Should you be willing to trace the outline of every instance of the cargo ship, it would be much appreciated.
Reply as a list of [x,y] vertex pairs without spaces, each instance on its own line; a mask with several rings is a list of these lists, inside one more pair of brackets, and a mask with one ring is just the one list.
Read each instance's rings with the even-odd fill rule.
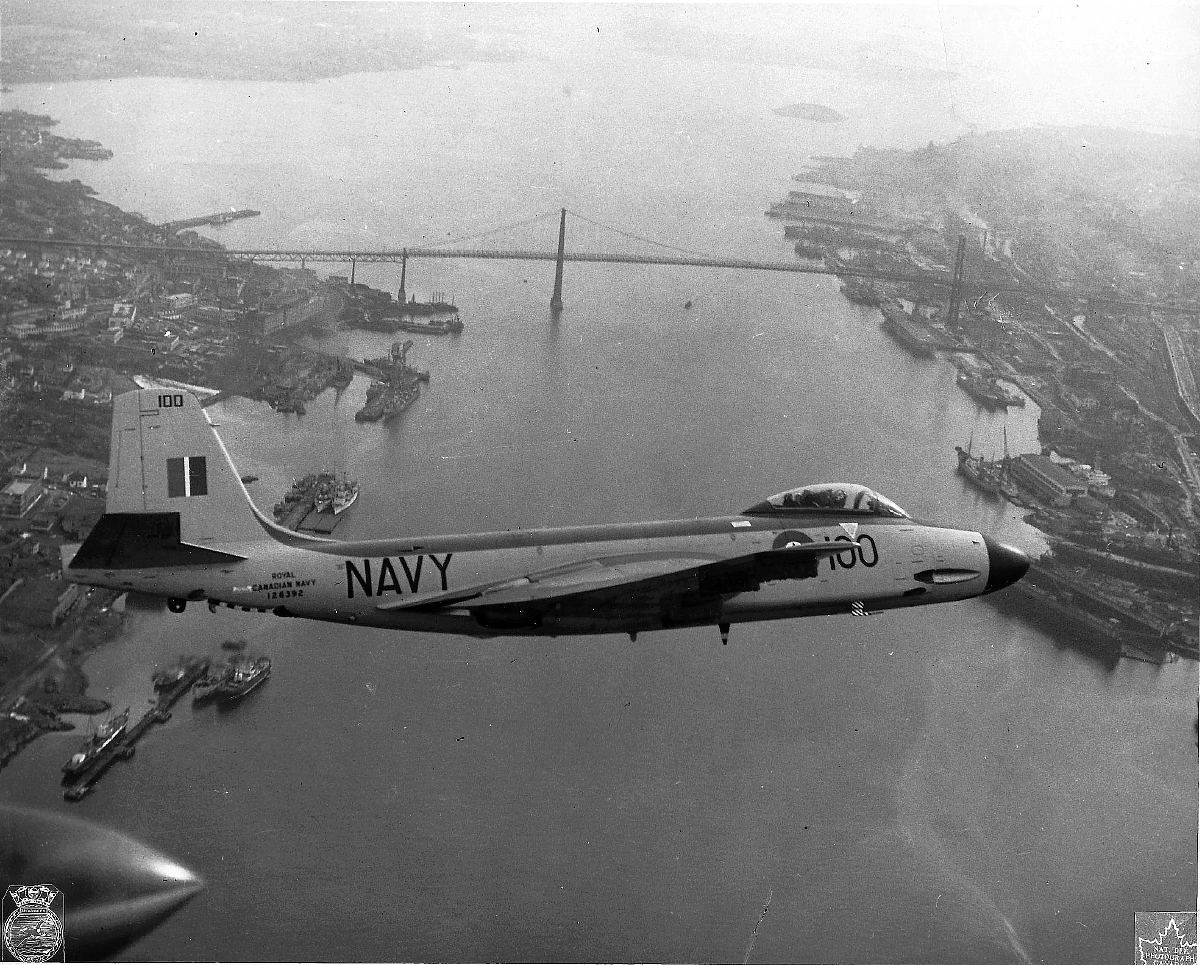
[[881,310],[884,316],[883,328],[913,354],[921,357],[930,358],[934,356],[936,345],[931,336],[916,325],[911,317],[906,314],[899,306],[889,301],[881,305]]
[[230,671],[216,686],[216,698],[223,703],[233,702],[242,698],[266,681],[270,677],[271,661],[266,657],[260,657],[253,661],[238,661],[231,666]]
[[1002,495],[1003,479],[1001,470],[997,466],[971,454],[970,444],[966,450],[959,446],[955,447],[958,459],[958,472],[973,486],[978,489],[989,499],[1000,499]]
[[1022,396],[1008,391],[1000,385],[996,379],[968,371],[960,370],[957,375],[957,384],[978,402],[989,409],[1006,409],[1010,407],[1024,407],[1025,401]]
[[125,732],[129,719],[130,709],[126,708],[123,712],[111,718],[100,726],[72,757],[63,766],[64,780],[73,778],[85,771]]

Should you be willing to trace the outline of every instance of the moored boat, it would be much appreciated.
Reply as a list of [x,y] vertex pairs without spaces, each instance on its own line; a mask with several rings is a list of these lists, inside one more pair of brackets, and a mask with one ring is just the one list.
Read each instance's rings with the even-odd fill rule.
[[356,481],[344,481],[336,487],[333,497],[331,507],[335,515],[341,514],[355,502],[359,496],[360,488]]
[[233,663],[229,672],[216,686],[216,696],[223,703],[235,701],[243,697],[262,684],[269,678],[271,670],[271,660],[265,656],[252,661],[246,660]]
[[977,401],[989,409],[1005,409],[1011,406],[1024,407],[1024,398],[1008,391],[994,378],[967,371],[960,370],[957,375],[956,383]]
[[67,778],[76,776],[84,771],[123,734],[128,724],[130,709],[126,707],[124,711],[100,725],[92,735],[70,759],[63,765],[63,771]]
[[981,458],[971,454],[970,450],[957,445],[956,450],[958,458],[958,472],[972,485],[991,499],[999,499],[1002,494],[1003,479],[998,469]]
[[933,357],[937,346],[932,337],[898,306],[888,301],[880,305],[884,318],[882,327],[914,355],[927,358]]

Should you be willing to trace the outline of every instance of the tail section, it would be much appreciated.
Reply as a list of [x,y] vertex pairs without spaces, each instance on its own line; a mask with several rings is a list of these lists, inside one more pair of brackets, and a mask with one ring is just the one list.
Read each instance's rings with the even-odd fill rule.
[[114,570],[225,565],[247,558],[266,540],[295,545],[314,541],[282,529],[266,519],[254,506],[212,424],[193,395],[173,389],[141,389],[122,394],[114,400],[106,511],[65,568],[67,577],[104,584]]
[[225,449],[193,394],[169,389],[139,389],[122,394],[114,400],[106,514],[178,514],[180,541],[193,546],[217,548],[265,539],[273,527],[256,511]]

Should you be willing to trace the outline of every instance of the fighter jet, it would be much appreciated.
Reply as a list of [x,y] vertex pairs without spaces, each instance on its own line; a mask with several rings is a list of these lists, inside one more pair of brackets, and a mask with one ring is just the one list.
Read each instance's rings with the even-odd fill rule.
[[732,623],[836,614],[865,615],[887,609],[961,600],[998,590],[1020,579],[1030,564],[1024,553],[975,531],[918,523],[894,502],[864,485],[829,483],[799,487],[764,499],[739,514],[710,518],[346,541],[295,533],[271,522],[253,504],[212,422],[193,395],[175,390],[140,389],[123,394],[114,403],[106,511],[77,552],[63,562],[69,581],[162,596],[175,613],[191,602],[362,626],[476,636],[629,633],[708,625],[718,627],[724,643]]

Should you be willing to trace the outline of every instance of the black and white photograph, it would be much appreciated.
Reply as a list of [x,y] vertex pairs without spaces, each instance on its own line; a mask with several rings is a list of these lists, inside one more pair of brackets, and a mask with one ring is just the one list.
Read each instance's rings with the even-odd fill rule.
[[1197,965],[1200,584],[1200,6],[1190,3],[465,3],[371,0],[0,0],[0,962],[660,962]]

